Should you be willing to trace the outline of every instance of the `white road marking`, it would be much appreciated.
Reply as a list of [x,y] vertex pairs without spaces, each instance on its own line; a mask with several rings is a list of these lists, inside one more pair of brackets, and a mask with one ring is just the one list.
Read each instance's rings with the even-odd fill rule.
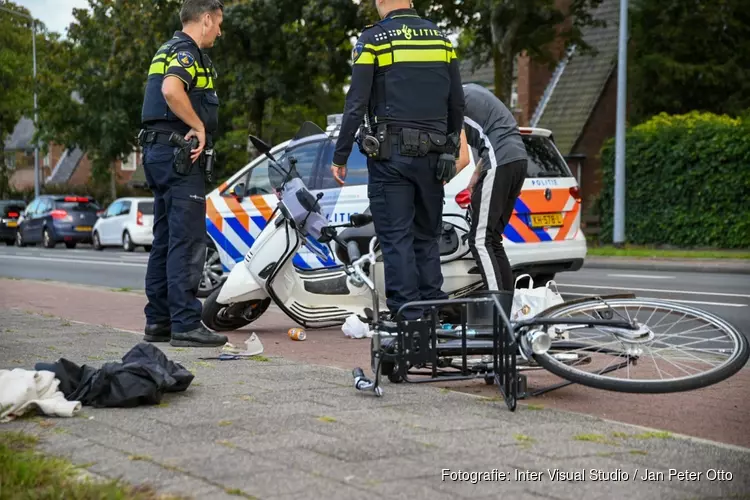
[[109,260],[72,259],[68,259],[44,257],[35,257],[0,255],[0,260],[22,260],[37,261],[56,262],[72,264],[91,264],[113,266],[138,267],[147,267],[147,263],[137,263],[121,262]]
[[647,275],[628,274],[608,274],[607,277],[631,278],[636,279],[676,279],[676,277],[674,276]]
[[[717,302],[695,301],[686,300],[678,299],[669,299],[649,297],[636,297],[637,299],[669,301],[670,302],[683,303],[701,305],[719,306],[728,307],[734,307],[739,308],[744,307],[748,307],[748,304],[727,303]],[[573,293],[563,292],[562,295],[576,296],[581,297],[595,297],[591,294]]]
[[648,292],[695,295],[710,296],[735,297],[738,298],[750,298],[750,295],[746,294],[737,294],[716,292],[700,291],[694,291],[671,289],[673,290],[644,288],[627,287],[612,285],[594,285],[568,284],[558,283],[559,287],[577,288],[596,289],[605,289],[618,290],[637,291]]

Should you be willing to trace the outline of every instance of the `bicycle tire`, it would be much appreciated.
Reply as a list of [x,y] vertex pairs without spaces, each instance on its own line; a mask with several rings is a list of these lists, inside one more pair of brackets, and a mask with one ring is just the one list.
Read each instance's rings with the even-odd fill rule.
[[[727,362],[706,372],[670,380],[630,380],[616,379],[579,370],[572,366],[563,364],[548,354],[534,355],[535,360],[546,370],[569,381],[594,388],[616,392],[653,394],[683,392],[703,388],[725,380],[737,373],[747,362],[750,355],[747,337],[729,322],[713,314],[700,309],[675,303],[667,300],[655,299],[639,299],[615,299],[607,302],[614,307],[621,305],[648,307],[669,307],[673,311],[698,317],[719,327],[721,332],[735,340],[736,348]],[[589,301],[579,302],[568,307],[559,307],[543,317],[556,319],[568,313],[586,310],[586,305],[603,306],[601,301],[594,299]]]

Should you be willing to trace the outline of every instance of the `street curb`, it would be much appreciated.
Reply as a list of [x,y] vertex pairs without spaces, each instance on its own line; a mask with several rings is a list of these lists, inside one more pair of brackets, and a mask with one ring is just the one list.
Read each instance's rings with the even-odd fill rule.
[[[645,432],[667,432],[672,438],[714,446],[739,452],[750,454],[750,448],[742,446],[693,436],[679,433],[670,430],[650,427],[605,418],[585,413],[551,407],[545,407],[544,411],[550,411],[570,414],[580,416],[589,419],[612,424],[625,426]],[[449,391],[475,398],[482,399],[490,399],[485,396],[449,389]],[[518,400],[518,406],[532,405],[534,403],[528,403]]]
[[728,262],[713,260],[680,260],[658,259],[625,259],[614,257],[610,258],[588,257],[584,262],[582,269],[610,269],[633,270],[671,271],[721,273],[728,274],[750,274],[750,263],[732,261]]

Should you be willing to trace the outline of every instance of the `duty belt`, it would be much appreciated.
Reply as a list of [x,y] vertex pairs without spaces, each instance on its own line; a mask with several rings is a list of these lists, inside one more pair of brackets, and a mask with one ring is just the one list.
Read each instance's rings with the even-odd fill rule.
[[143,146],[151,144],[160,144],[169,146],[173,146],[172,141],[171,143],[170,138],[173,132],[153,130],[142,129],[139,134],[138,141],[139,145]]
[[[183,136],[185,135],[175,131],[151,129],[142,129],[139,133],[138,142],[141,147],[151,144],[160,144],[170,146],[176,145],[169,139],[174,133]],[[206,149],[211,148],[212,142],[210,135],[206,134]]]

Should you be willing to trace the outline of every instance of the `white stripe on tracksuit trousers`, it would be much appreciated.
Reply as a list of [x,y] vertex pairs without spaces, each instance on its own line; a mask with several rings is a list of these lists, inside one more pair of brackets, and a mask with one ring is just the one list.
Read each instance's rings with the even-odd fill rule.
[[[499,268],[504,266],[496,261],[496,254],[490,255],[492,241],[487,241],[487,234],[496,227],[497,223],[493,224],[493,227],[488,227],[493,202],[501,204],[498,209],[503,210],[507,200],[493,199],[493,193],[497,190],[495,184],[498,168],[495,150],[489,138],[478,124],[465,116],[465,123],[476,130],[489,150],[489,155],[490,166],[483,178],[479,195],[479,212],[472,207],[475,228],[474,241],[475,254],[486,282],[487,290],[503,290],[503,284],[498,282],[498,276],[502,276]],[[509,193],[517,196],[523,184],[524,174],[518,186],[518,180],[511,177],[506,180],[513,182],[515,186],[503,186],[502,193]],[[503,259],[508,260],[503,251]],[[471,196],[474,202],[475,192]]]

